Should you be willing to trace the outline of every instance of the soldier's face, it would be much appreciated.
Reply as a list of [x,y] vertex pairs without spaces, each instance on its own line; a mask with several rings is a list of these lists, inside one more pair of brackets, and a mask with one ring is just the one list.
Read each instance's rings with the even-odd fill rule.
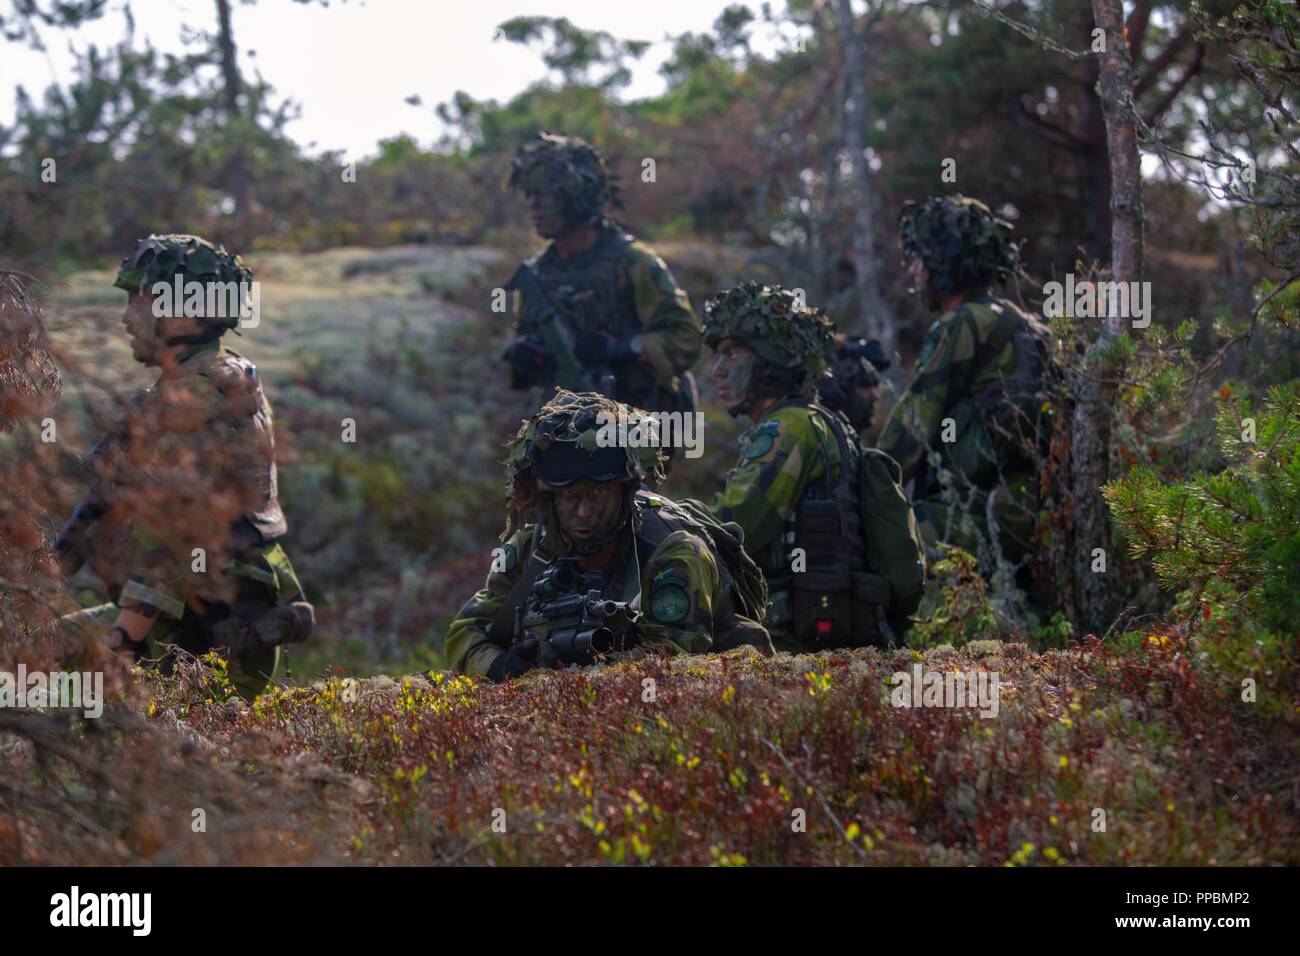
[[849,396],[849,407],[846,413],[854,427],[860,431],[865,428],[872,422],[879,393],[879,385],[878,380],[866,383],[858,382],[851,388]]
[[154,295],[150,292],[128,293],[128,302],[122,318],[135,360],[147,365],[157,365],[162,343],[160,324],[158,320],[153,314]]
[[907,268],[906,273],[910,283],[909,291],[914,293],[924,288],[926,278],[924,265],[922,259],[918,256],[911,259]]
[[555,191],[543,189],[526,187],[524,195],[534,227],[537,233],[544,238],[552,239],[562,234],[568,225],[564,214],[562,198]]
[[554,503],[556,515],[562,530],[568,537],[579,543],[596,540],[611,533],[617,527],[622,514],[622,504],[625,491],[623,482],[614,481],[601,483],[583,481],[557,489],[554,493]]
[[751,349],[732,339],[724,339],[719,343],[716,360],[711,371],[711,376],[718,385],[719,399],[728,412],[741,407],[746,403],[754,371],[755,355]]
[[910,283],[909,294],[920,294],[926,307],[937,312],[941,307],[936,290],[932,286],[929,275],[921,258],[917,256],[912,259],[908,265],[907,272]]

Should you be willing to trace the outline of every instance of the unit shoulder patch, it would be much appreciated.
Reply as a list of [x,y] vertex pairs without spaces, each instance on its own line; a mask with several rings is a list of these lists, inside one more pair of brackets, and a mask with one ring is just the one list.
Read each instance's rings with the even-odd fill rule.
[[750,460],[759,458],[767,454],[775,444],[780,434],[780,422],[776,420],[770,420],[759,425],[752,429],[741,438],[740,443],[741,456],[745,459]]
[[655,591],[651,599],[649,610],[652,617],[665,624],[673,624],[678,623],[685,619],[689,613],[691,604],[690,597],[683,588],[675,585],[663,586]]

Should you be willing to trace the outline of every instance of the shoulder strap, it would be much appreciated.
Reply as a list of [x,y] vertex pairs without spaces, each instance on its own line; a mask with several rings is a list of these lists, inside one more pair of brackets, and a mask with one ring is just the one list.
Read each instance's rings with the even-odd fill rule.
[[[680,502],[663,501],[660,505],[646,508],[643,514],[641,533],[638,537],[638,544],[644,548],[647,560],[658,545],[671,533],[681,530],[700,536],[713,547],[723,591],[734,599],[738,598],[749,615],[761,614],[766,605],[765,591],[761,600],[751,597],[749,590],[743,590],[741,582],[746,570],[743,566],[732,567],[733,560],[739,564],[750,559],[743,549],[743,533],[737,525],[722,525],[694,501],[688,499]],[[728,547],[719,539],[719,535],[727,536],[731,543]],[[761,573],[754,564],[753,571],[761,580]]]
[[535,529],[533,538],[529,547],[529,554],[519,577],[494,616],[489,629],[489,635],[504,635],[508,637],[513,634],[517,610],[523,604],[536,580],[550,561],[540,556],[535,545],[540,533]]
[[684,516],[671,509],[666,507],[666,499],[659,499],[658,503],[653,505],[647,503],[641,510],[641,526],[637,542],[644,548],[647,558],[668,535],[678,530],[699,531],[697,527]]
[[[839,485],[856,478],[855,460],[860,454],[860,444],[851,449],[849,443],[851,434],[857,440],[857,432],[850,427],[848,429],[840,419],[842,413],[834,412],[817,402],[813,402],[809,404],[823,418],[836,441],[840,455],[840,470]],[[826,458],[825,477],[828,490],[833,494],[834,487],[830,473],[830,461],[823,445],[823,453]]]

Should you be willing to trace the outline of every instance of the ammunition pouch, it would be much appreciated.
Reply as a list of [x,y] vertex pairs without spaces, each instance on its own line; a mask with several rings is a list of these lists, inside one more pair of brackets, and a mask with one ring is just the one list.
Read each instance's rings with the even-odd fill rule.
[[802,571],[792,576],[791,599],[794,626],[793,637],[797,643],[810,649],[846,645],[845,637],[853,633],[852,580],[848,570]]
[[771,630],[778,631],[789,628],[793,620],[791,592],[791,576],[769,579],[768,602],[764,623]]
[[270,648],[305,641],[313,631],[315,623],[314,608],[310,603],[299,601],[268,609],[246,612],[238,610],[209,628],[213,646],[227,648],[232,656],[245,651]]

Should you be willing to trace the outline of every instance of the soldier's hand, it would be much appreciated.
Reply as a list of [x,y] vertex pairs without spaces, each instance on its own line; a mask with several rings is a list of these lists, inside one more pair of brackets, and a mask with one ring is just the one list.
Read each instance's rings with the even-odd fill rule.
[[134,640],[124,628],[118,626],[113,629],[110,639],[110,649],[133,663],[137,663],[147,655],[147,642],[143,640]]
[[498,682],[517,677],[538,666],[538,643],[536,637],[530,637],[512,646],[500,654],[491,664],[487,673],[489,679]]

